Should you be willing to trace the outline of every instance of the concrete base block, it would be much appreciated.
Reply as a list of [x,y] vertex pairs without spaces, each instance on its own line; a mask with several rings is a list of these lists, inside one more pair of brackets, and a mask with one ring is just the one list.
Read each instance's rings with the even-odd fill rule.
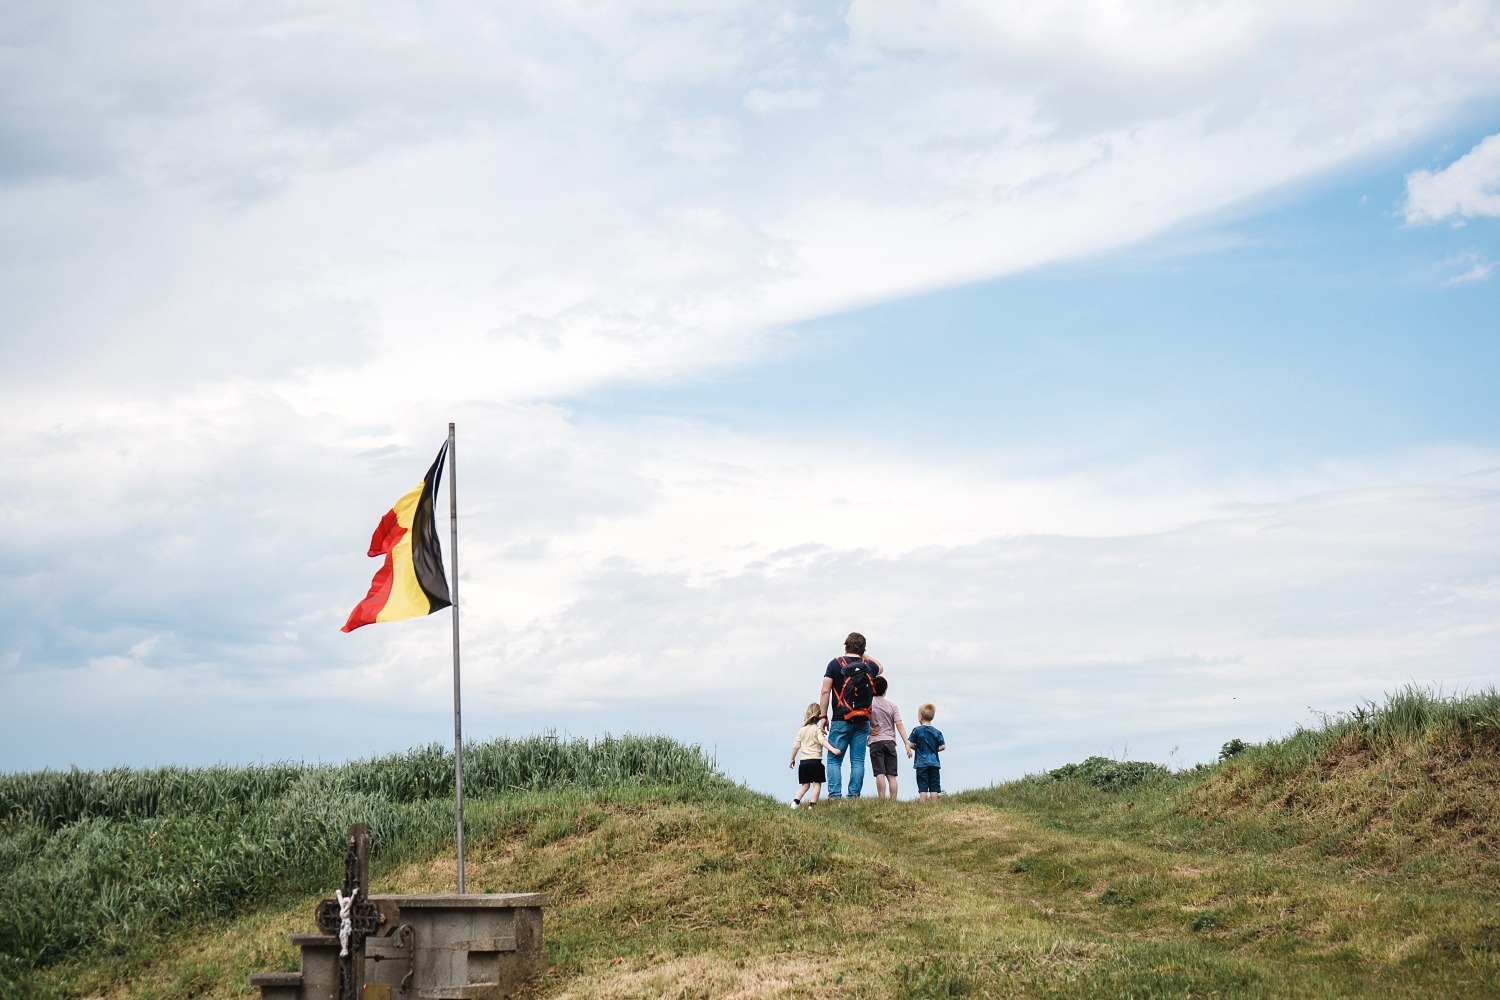
[[[546,968],[542,944],[542,909],[546,904],[545,894],[451,894],[371,897],[372,902],[391,904],[399,914],[393,934],[365,939],[364,981],[379,996],[402,994],[425,1000],[501,1000],[514,994],[524,982]],[[251,977],[251,985],[261,990],[261,1000],[338,1000],[339,939],[321,934],[297,934],[289,939],[302,950],[300,973],[259,973]]]

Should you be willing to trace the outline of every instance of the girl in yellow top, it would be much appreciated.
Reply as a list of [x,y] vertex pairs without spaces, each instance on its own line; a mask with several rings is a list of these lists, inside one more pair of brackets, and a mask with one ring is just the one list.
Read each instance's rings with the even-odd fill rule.
[[798,766],[798,779],[802,784],[792,804],[792,809],[800,808],[803,796],[811,792],[808,808],[816,804],[822,785],[826,778],[822,752],[824,748],[837,757],[840,753],[823,734],[820,727],[821,710],[819,704],[811,703],[804,714],[804,723],[795,738],[789,767]]

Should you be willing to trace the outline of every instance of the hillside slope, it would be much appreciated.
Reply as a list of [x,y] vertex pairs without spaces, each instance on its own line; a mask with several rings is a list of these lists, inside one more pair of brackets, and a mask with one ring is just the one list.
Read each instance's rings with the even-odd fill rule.
[[[1238,755],[1219,767],[1173,775],[1148,767],[1115,769],[1133,778],[1100,783],[1079,768],[1059,781],[1043,776],[953,797],[935,806],[865,800],[821,806],[809,815],[722,782],[672,788],[638,785],[513,794],[472,803],[468,847],[470,890],[549,892],[545,937],[552,968],[530,988],[532,998],[761,997],[1492,997],[1500,994],[1500,886],[1488,852],[1495,808],[1493,735],[1482,713],[1433,719],[1405,732],[1355,718],[1357,738],[1341,720]],[[241,916],[162,935],[149,950],[73,960],[50,968],[29,988],[38,995],[125,998],[251,997],[244,979],[252,971],[296,966],[284,935],[309,928],[315,893]],[[452,891],[451,847],[383,861],[376,845],[377,892]],[[1445,825],[1456,802],[1477,820]],[[1370,751],[1357,767],[1348,763],[1356,738]]]
[[[963,795],[934,807],[864,800],[804,816],[744,793],[709,799],[643,792],[541,796],[509,806],[470,847],[468,880],[477,890],[546,890],[555,902],[545,917],[550,969],[530,995],[549,998],[762,997],[1199,997],[1492,997],[1500,987],[1500,944],[1493,892],[1377,880],[1351,881],[1343,872],[1263,855],[1170,848],[1062,830]],[[308,928],[314,900],[310,897],[200,934],[185,936],[123,979],[107,968],[74,969],[69,986],[109,998],[246,997],[249,971],[296,966],[284,934]],[[453,889],[452,858],[445,856],[398,865],[381,875],[378,891],[423,892]]]

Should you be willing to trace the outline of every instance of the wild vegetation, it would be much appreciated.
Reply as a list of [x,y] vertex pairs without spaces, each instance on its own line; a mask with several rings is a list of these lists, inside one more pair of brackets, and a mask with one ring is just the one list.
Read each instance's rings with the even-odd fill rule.
[[[36,772],[0,776],[0,997],[15,996],[39,969],[91,953],[126,958],[144,941],[194,921],[229,918],[263,903],[339,881],[345,832],[353,822],[366,822],[387,859],[432,853],[453,839],[453,754],[436,744],[409,752],[340,766],[283,764],[233,768]],[[626,788],[639,785],[709,788],[728,784],[699,750],[659,737],[604,738],[592,741],[540,736],[522,740],[499,740],[465,747],[465,794],[480,799],[540,788]]]
[[[924,806],[866,800],[800,813],[722,780],[694,749],[655,743],[663,752],[687,755],[667,770],[625,769],[609,780],[543,791],[518,781],[490,785],[468,808],[471,891],[547,891],[546,942],[552,968],[532,989],[534,998],[859,997],[1489,997],[1500,993],[1500,881],[1494,830],[1500,830],[1500,697],[1493,690],[1455,698],[1410,690],[1264,744],[1242,746],[1217,764],[1176,772],[1140,762],[1090,761]],[[3,996],[146,998],[249,998],[248,972],[296,966],[286,933],[307,929],[314,900],[336,881],[343,816],[323,832],[327,867],[307,879],[144,926],[136,945],[111,931],[41,964],[16,965]],[[451,835],[393,843],[376,835],[376,889],[394,892],[452,891]],[[46,826],[13,810],[4,838],[3,906],[23,898],[10,879],[20,848],[105,820],[94,814]],[[451,819],[434,783],[431,804],[444,828]]]

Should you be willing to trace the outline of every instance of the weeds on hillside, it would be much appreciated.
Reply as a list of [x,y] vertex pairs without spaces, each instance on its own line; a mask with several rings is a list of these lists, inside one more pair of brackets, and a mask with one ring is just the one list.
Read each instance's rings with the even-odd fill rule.
[[[477,801],[470,813],[467,878],[475,891],[539,890],[550,894],[545,943],[551,968],[521,995],[596,1000],[659,997],[895,998],[1000,997],[1051,1000],[1255,996],[1269,1000],[1494,997],[1500,982],[1500,948],[1494,927],[1494,893],[1473,885],[1438,892],[1422,878],[1373,884],[1353,877],[1335,861],[1249,846],[1228,850],[1210,837],[1189,844],[1175,823],[1205,824],[1180,810],[1206,779],[1189,772],[1125,787],[1099,787],[1082,780],[1013,783],[998,809],[996,790],[955,795],[929,807],[864,798],[803,814],[732,784],[529,792]],[[37,978],[48,1000],[98,995],[130,1000],[237,1000],[248,972],[296,965],[284,934],[305,928],[311,895],[248,917],[155,937],[155,952],[123,971],[112,955],[58,965]],[[452,888],[450,844],[379,873],[380,891],[431,892]]]
[[[453,756],[436,744],[408,752],[344,765],[278,765],[234,768],[37,772],[0,776],[0,996],[20,995],[20,982],[31,971],[94,949],[123,954],[137,937],[187,920],[227,916],[269,899],[337,883],[348,826],[367,822],[382,863],[392,863],[416,850],[435,851],[453,836]],[[728,784],[701,750],[658,736],[565,740],[545,735],[518,740],[503,739],[465,747],[465,794],[470,801],[537,788],[592,788],[664,785],[703,790]]]
[[1320,723],[1313,727],[1299,727],[1289,737],[1260,746],[1252,757],[1261,767],[1280,772],[1298,770],[1310,761],[1333,749],[1362,749],[1380,753],[1419,744],[1460,746],[1493,752],[1500,748],[1500,690],[1491,687],[1475,692],[1450,695],[1410,685],[1388,696],[1384,704],[1369,701],[1348,712],[1330,713],[1314,712]]
[[1232,843],[1307,847],[1322,856],[1347,858],[1367,872],[1422,873],[1454,884],[1473,881],[1500,886],[1500,795],[1500,693],[1492,688],[1450,696],[1409,685],[1380,703],[1368,702],[1347,713],[1320,714],[1317,726],[1301,727],[1284,739],[1249,748],[1213,770],[1182,805]]
[[[468,878],[477,891],[535,889],[551,893],[546,942],[552,969],[527,995],[596,999],[656,996],[1026,997],[1067,1000],[1101,997],[1265,996],[1277,998],[1492,997],[1500,980],[1500,943],[1493,916],[1500,880],[1493,857],[1500,757],[1482,703],[1455,713],[1440,705],[1402,710],[1425,720],[1397,740],[1371,708],[1323,720],[1322,750],[1287,768],[1306,736],[1251,747],[1214,766],[1174,773],[1146,764],[1141,782],[1093,781],[1084,762],[1061,775],[953,796],[928,809],[869,799],[797,814],[704,771],[666,789],[625,784],[600,791],[527,792],[477,801],[470,815]],[[35,979],[55,996],[234,997],[248,970],[272,967],[243,940],[244,921],[162,936],[142,975],[121,972],[113,954],[60,964]],[[391,806],[400,815],[431,805],[444,832],[393,869],[381,851],[381,888],[401,892],[440,891],[451,870],[450,799],[414,800]],[[0,837],[0,871],[51,843],[49,829],[27,820]],[[231,961],[207,950],[184,954],[209,938],[237,951]],[[86,840],[96,818],[71,820],[59,831]],[[135,822],[209,822],[210,816],[155,815]],[[561,767],[550,746],[532,746],[539,767]],[[285,916],[258,940],[280,942],[293,920]],[[418,774],[379,800],[417,795]],[[338,845],[318,890],[337,879]],[[0,997],[25,996],[0,978]],[[298,900],[294,919],[302,927],[308,903]],[[602,762],[585,773],[611,774]]]
[[1407,872],[1453,884],[1475,881],[1500,887],[1500,694],[1494,689],[1449,695],[1409,685],[1380,702],[1367,702],[1346,713],[1324,714],[1281,739],[1253,745],[1237,739],[1226,742],[1217,764],[1173,772],[1155,765],[1096,757],[973,794],[973,798],[1004,808],[1022,809],[1054,827],[1072,830],[1105,829],[1154,844],[1275,852],[1298,850],[1345,861],[1365,875]]

